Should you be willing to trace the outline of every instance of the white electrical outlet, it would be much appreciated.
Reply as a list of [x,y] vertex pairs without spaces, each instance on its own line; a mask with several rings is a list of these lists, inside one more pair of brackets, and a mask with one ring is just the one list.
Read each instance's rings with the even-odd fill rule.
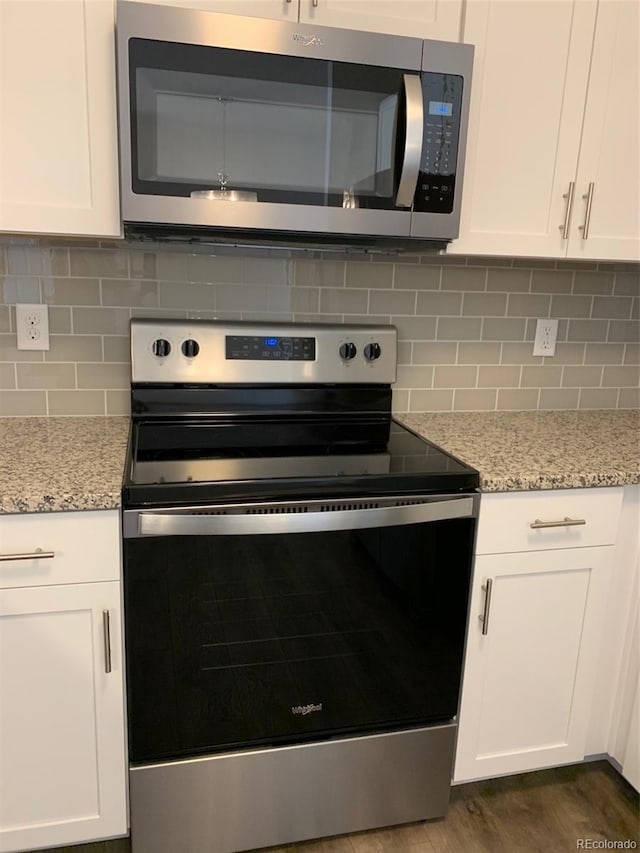
[[558,326],[558,319],[538,319],[537,321],[533,352],[533,356],[552,356],[555,354]]
[[49,333],[48,306],[44,304],[18,304],[16,306],[16,320],[17,350],[50,350]]

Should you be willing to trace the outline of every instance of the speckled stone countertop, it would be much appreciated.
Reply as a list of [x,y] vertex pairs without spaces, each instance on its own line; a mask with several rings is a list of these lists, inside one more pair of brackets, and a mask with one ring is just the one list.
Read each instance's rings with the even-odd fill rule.
[[475,413],[412,413],[395,415],[397,420],[480,471],[481,491],[492,492],[629,485],[640,482],[640,412],[636,410],[497,412]]
[[[624,485],[640,482],[640,412],[625,410],[590,411],[395,414],[398,420],[480,471],[482,491],[491,492]],[[129,422],[127,417],[99,417],[33,418],[0,418],[0,513],[110,509],[119,507]]]
[[119,507],[121,486],[127,442],[129,419],[125,417],[41,417],[0,419],[0,513],[16,513],[108,509]]

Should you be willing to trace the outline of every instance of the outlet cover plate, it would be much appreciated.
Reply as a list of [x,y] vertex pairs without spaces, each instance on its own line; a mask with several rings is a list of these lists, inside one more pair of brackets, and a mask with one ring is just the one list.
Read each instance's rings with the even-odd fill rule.
[[47,304],[31,304],[19,303],[15,305],[16,315],[16,326],[17,350],[50,350],[48,308]]
[[555,354],[558,326],[558,319],[546,318],[537,320],[536,330],[533,351],[533,356],[554,356]]

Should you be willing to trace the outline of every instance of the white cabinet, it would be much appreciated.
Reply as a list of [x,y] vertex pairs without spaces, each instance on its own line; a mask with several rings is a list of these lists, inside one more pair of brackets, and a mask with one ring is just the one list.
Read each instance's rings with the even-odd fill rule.
[[[552,3],[523,0],[475,0],[466,6],[463,40],[476,46],[460,237],[448,250],[452,253],[637,260],[640,256],[637,189],[639,181],[638,134],[638,4],[633,0],[562,0]],[[584,239],[588,196],[593,183],[588,238]]]
[[300,22],[392,34],[451,41],[460,41],[460,35],[463,0],[365,0],[304,0],[300,0]]
[[[576,180],[577,199],[570,232],[567,255],[574,258],[640,259],[640,4],[635,0],[602,0],[599,4]],[[585,240],[581,228],[586,221],[588,194],[591,185],[592,191],[588,236]]]
[[[581,760],[584,756],[609,583],[622,494],[621,489],[482,495],[467,644],[454,779],[459,782],[509,773],[521,772]],[[585,524],[566,524],[567,519]]]
[[610,617],[607,623],[607,642],[602,651],[600,671],[600,689],[609,700],[605,707],[605,713],[600,713],[597,722],[604,722],[608,731],[607,750],[625,777],[636,789],[640,790],[640,539],[640,485],[626,487],[616,552],[616,581]]
[[278,19],[317,25],[452,41],[460,41],[463,0],[144,0],[144,2],[159,2],[163,4],[258,17]]
[[[117,511],[13,516],[0,517],[0,768],[0,849],[3,853],[110,837],[126,834],[126,780],[119,554],[119,524]],[[14,555],[36,554],[32,559],[10,559]]]
[[254,17],[290,20],[294,22],[298,20],[298,0],[140,0],[141,2],[194,9],[204,11],[210,11]]
[[0,232],[106,236],[120,236],[115,89],[114,0],[0,0]]

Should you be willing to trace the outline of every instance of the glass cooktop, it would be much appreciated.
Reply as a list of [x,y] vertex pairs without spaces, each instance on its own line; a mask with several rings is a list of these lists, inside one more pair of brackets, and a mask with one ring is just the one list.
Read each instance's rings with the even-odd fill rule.
[[478,487],[477,472],[431,443],[394,421],[363,423],[359,422],[271,422],[267,420],[247,423],[191,421],[137,421],[133,427],[129,473],[125,486],[153,488],[205,484],[220,486],[234,483],[277,484],[286,481],[321,481],[327,484],[343,479],[371,481],[383,479],[421,481],[419,488],[429,488],[429,482],[446,480],[452,490]]

